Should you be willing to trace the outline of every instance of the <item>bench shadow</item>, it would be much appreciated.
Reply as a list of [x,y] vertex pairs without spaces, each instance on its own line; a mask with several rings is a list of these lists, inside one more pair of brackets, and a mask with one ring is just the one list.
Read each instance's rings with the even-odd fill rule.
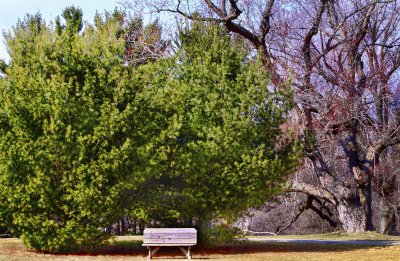
[[[309,252],[331,252],[348,251],[375,248],[384,248],[388,246],[360,245],[338,244],[321,244],[277,242],[246,242],[238,244],[226,245],[208,247],[202,247],[196,246],[192,248],[193,259],[214,259],[209,255],[237,255],[268,252],[273,253]],[[111,244],[93,252],[79,252],[71,255],[82,256],[86,255],[91,256],[105,255],[108,256],[120,256],[141,257],[145,258],[147,255],[147,248],[142,245],[142,241],[133,240],[131,241],[122,241]],[[162,247],[153,258],[160,259],[187,259],[178,248],[174,247]]]

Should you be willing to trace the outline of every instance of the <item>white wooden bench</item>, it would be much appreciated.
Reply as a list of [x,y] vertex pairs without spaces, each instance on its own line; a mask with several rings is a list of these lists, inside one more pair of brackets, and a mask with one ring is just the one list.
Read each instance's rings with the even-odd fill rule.
[[[192,228],[145,228],[143,236],[143,246],[147,246],[148,250],[149,250],[148,259],[151,259],[156,252],[163,246],[174,246],[178,247],[185,255],[188,259],[192,259],[191,252],[191,247],[197,244],[197,233],[196,229]],[[184,248],[187,247],[187,250]]]

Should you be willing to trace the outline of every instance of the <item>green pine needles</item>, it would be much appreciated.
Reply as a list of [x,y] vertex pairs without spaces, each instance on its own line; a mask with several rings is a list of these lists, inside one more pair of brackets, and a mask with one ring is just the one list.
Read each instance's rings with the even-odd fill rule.
[[296,142],[277,148],[276,143],[281,133],[280,127],[291,107],[291,93],[285,90],[275,91],[268,90],[268,79],[259,61],[248,60],[249,54],[239,40],[234,40],[218,27],[209,24],[195,23],[180,30],[178,37],[178,51],[174,56],[134,67],[125,62],[126,44],[118,15],[109,14],[94,26],[88,25],[82,30],[80,9],[65,10],[67,24],[63,26],[58,18],[56,29],[48,26],[41,20],[40,15],[31,16],[19,23],[6,38],[12,61],[4,68],[5,76],[0,79],[0,203],[0,226],[5,225],[21,236],[25,244],[32,248],[52,252],[65,252],[98,246],[109,236],[102,230],[127,211],[148,220],[157,220],[168,226],[195,220],[202,222],[217,217],[232,219],[239,213],[249,207],[259,206],[275,191],[295,166],[297,154]]
[[272,92],[267,88],[269,83],[260,61],[252,61],[248,59],[249,53],[239,40],[233,40],[220,27],[210,24],[194,23],[180,30],[178,42],[179,51],[174,58],[146,66],[140,80],[146,85],[144,92],[137,96],[139,100],[138,115],[142,115],[135,125],[143,130],[139,139],[147,142],[137,150],[148,165],[140,171],[147,177],[140,191],[133,194],[133,198],[143,196],[147,199],[132,207],[133,213],[141,213],[140,217],[152,220],[163,220],[166,225],[176,225],[177,220],[190,226],[194,216],[201,224],[219,216],[231,220],[236,219],[239,213],[250,207],[260,206],[265,200],[279,189],[279,185],[295,167],[298,150],[295,142],[279,148],[276,144],[281,134],[280,125],[284,122],[291,105],[292,93],[286,90]]
[[73,35],[67,25],[60,35],[53,31],[36,15],[17,25],[7,37],[8,48],[10,49],[11,61],[1,86],[2,100],[1,106],[2,118],[0,161],[1,165],[0,191],[2,202],[1,214],[9,222],[15,233],[21,235],[24,243],[33,248],[51,252],[70,251],[78,247],[91,247],[99,244],[106,237],[100,228],[106,226],[119,215],[118,211],[120,190],[127,175],[132,173],[132,165],[135,160],[135,149],[132,145],[131,133],[134,126],[128,124],[133,113],[129,101],[133,95],[133,86],[129,85],[131,69],[125,66],[123,60],[125,41],[116,37],[120,26],[110,15],[100,27],[89,26],[82,32],[75,31]]

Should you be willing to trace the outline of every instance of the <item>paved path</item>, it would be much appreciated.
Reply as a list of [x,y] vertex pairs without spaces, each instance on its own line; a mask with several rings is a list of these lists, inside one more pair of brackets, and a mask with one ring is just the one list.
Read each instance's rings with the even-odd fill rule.
[[365,245],[386,246],[393,246],[400,245],[400,241],[378,240],[335,240],[303,239],[276,239],[269,237],[253,237],[244,239],[249,241],[256,242],[284,243],[317,244],[330,244],[361,245]]

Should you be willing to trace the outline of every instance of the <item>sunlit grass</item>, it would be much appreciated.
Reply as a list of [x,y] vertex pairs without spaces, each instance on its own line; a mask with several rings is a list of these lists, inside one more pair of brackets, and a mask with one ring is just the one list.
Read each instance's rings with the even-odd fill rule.
[[[274,261],[297,260],[317,261],[324,260],[355,260],[359,261],[370,260],[376,261],[381,260],[400,260],[400,246],[374,246],[352,245],[331,245],[311,244],[248,242],[241,242],[243,243],[203,249],[197,248],[193,249],[193,259],[228,260],[238,261],[255,260],[270,260]],[[70,255],[50,255],[27,250],[19,239],[11,238],[0,239],[0,261],[11,261],[30,260],[37,261],[41,260],[56,261],[77,261],[86,260],[90,261],[95,260],[114,261],[137,260],[146,260],[147,249],[142,246],[142,236],[125,236],[123,237],[115,237],[113,243],[103,249],[93,253],[85,253]],[[336,240],[341,239],[349,240],[353,239],[360,240],[372,240],[399,239],[395,237],[388,237],[369,232],[369,233],[352,234],[334,233],[319,235],[295,236],[277,236],[272,238],[288,239],[292,238]],[[185,258],[178,249],[170,248],[163,248],[155,255],[154,260],[184,260]]]

